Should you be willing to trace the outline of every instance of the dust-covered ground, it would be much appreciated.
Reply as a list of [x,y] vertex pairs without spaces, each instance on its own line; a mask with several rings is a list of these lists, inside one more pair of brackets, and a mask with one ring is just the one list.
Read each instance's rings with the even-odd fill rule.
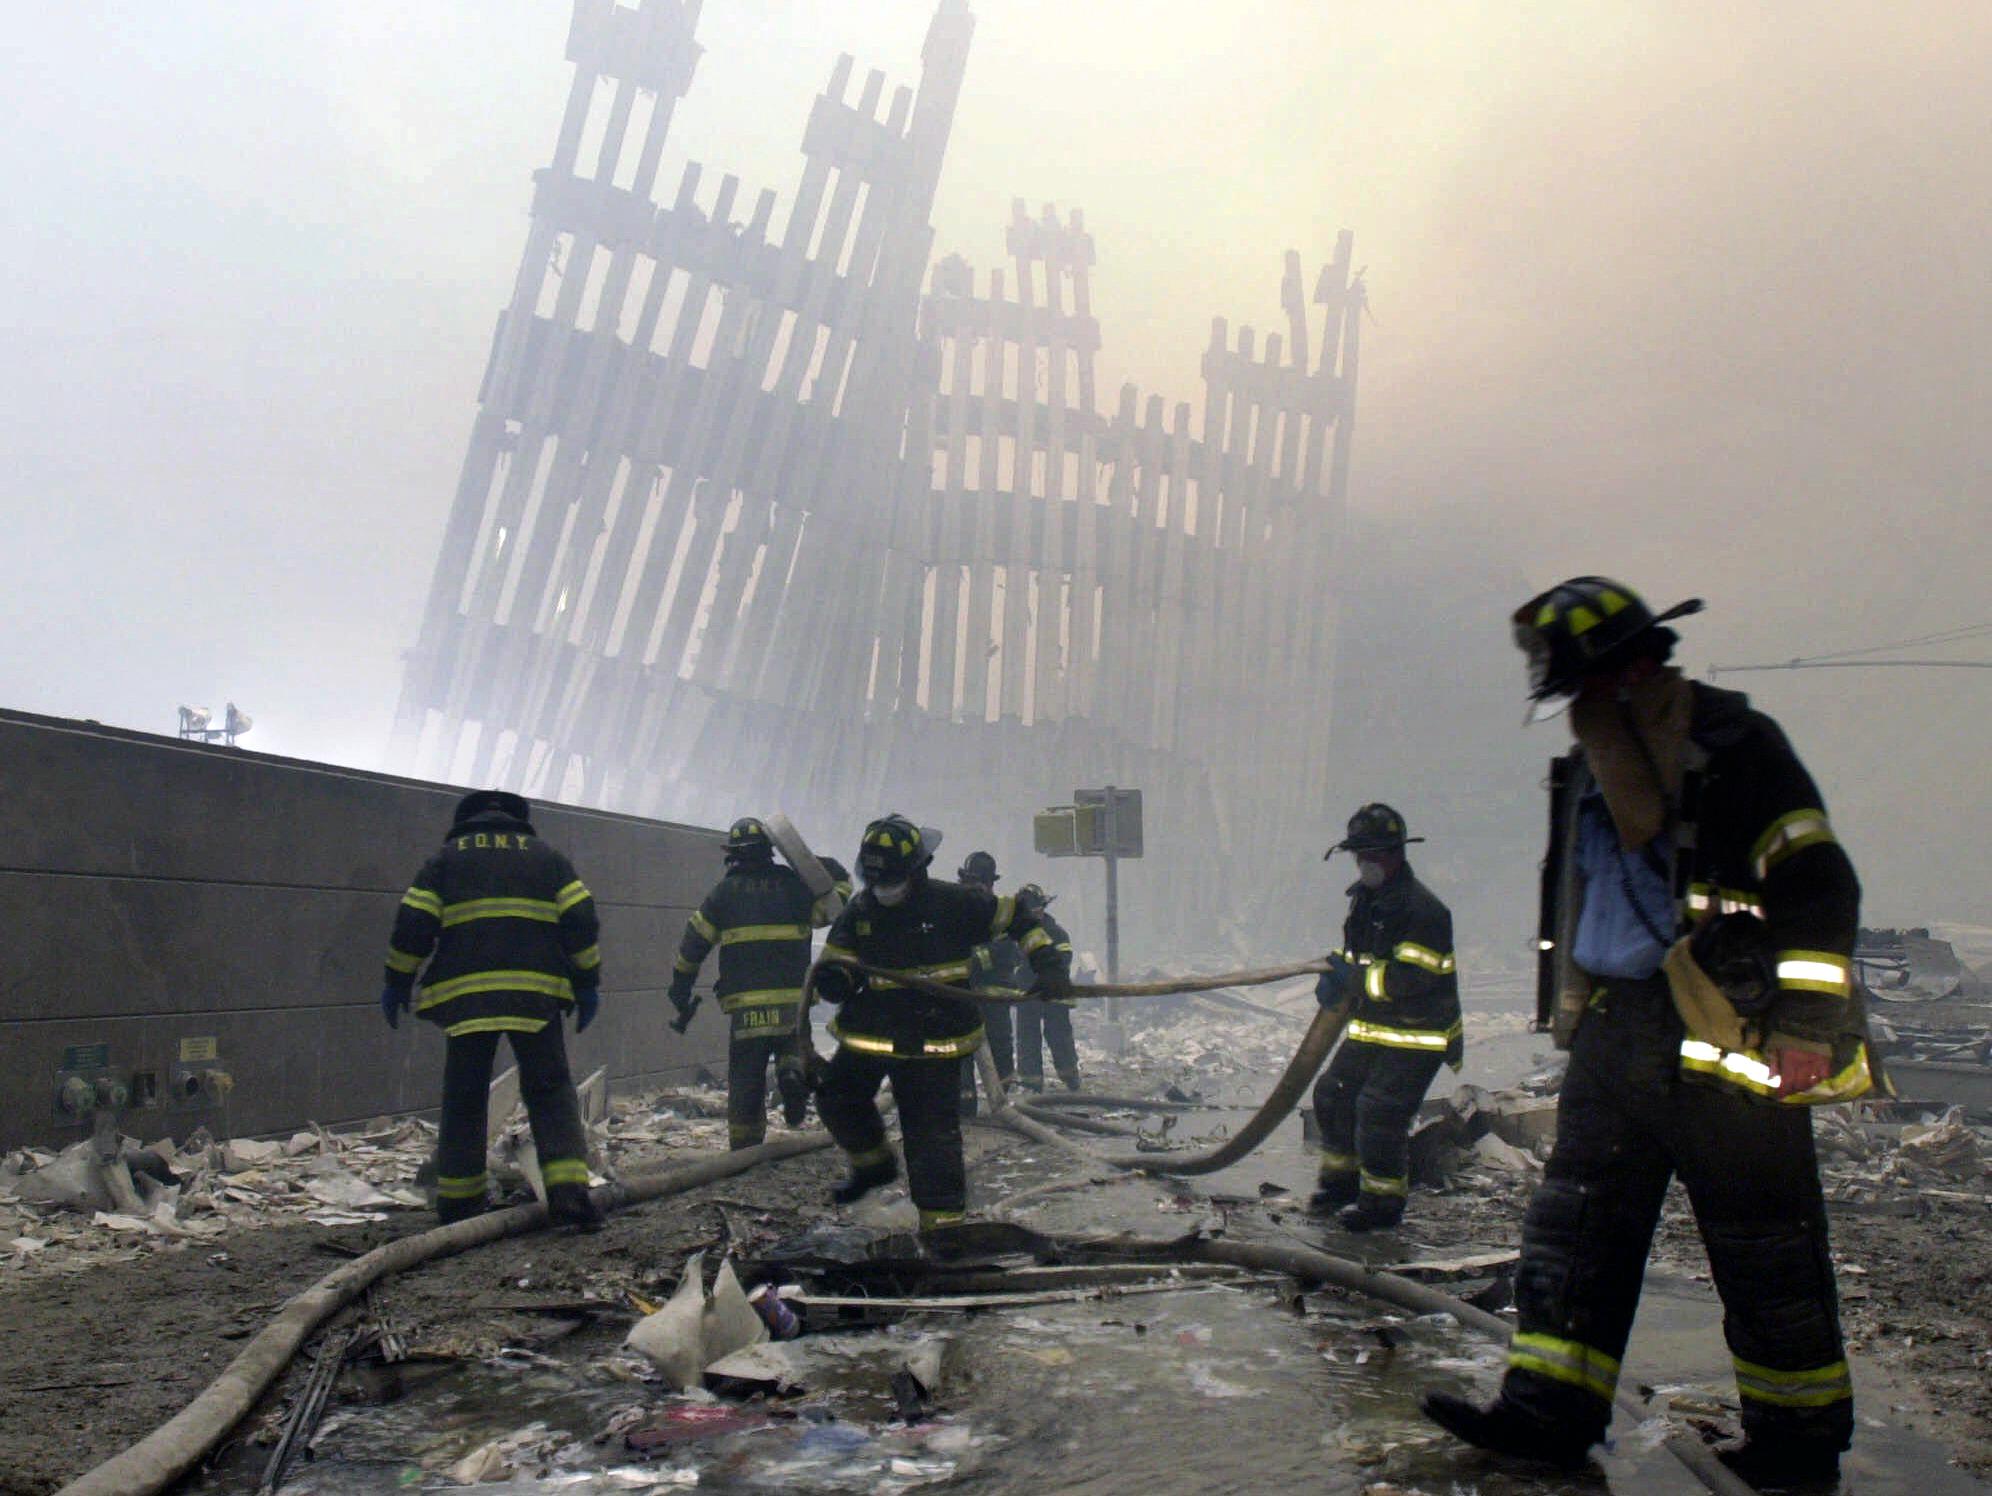
[[[200,1391],[289,1297],[352,1255],[431,1224],[426,1212],[405,1212],[355,1226],[295,1222],[231,1225],[224,1235],[157,1243],[147,1253],[92,1265],[0,1277],[0,1493],[51,1491],[163,1423]],[[382,1283],[378,1299],[420,1362],[551,1344],[575,1322],[518,1306],[571,1300],[621,1304],[665,1296],[691,1251],[731,1245],[750,1250],[832,1214],[824,1192],[842,1170],[841,1156],[828,1148],[617,1214],[598,1235],[538,1232],[427,1265]],[[1902,1203],[1833,1214],[1849,1346],[1885,1369],[1914,1401],[1872,1412],[1938,1440],[1960,1468],[1992,1476],[1992,1240],[1985,1205],[1941,1196]],[[1293,1025],[1234,1010],[1193,1009],[1135,1033],[1126,1057],[1111,1062],[1087,1046],[1088,1088],[1128,1094],[1258,1095],[1293,1040]],[[1530,1175],[1468,1175],[1446,1192],[1418,1191],[1413,1202],[1419,1242],[1475,1251],[1516,1245]],[[1286,1198],[1223,1201],[1223,1214],[1238,1234],[1300,1235],[1339,1249]],[[1689,1276],[1705,1275],[1707,1265],[1679,1190],[1664,1216],[1654,1263]],[[682,1134],[624,1146],[614,1163],[623,1174],[676,1164],[713,1149],[708,1123],[693,1151]],[[986,1180],[1002,1156],[1027,1146],[987,1127],[968,1130],[973,1206],[993,1204]],[[234,1439],[266,1440],[310,1364],[302,1355]],[[1194,1179],[1180,1186],[1186,1198],[1204,1193]]]

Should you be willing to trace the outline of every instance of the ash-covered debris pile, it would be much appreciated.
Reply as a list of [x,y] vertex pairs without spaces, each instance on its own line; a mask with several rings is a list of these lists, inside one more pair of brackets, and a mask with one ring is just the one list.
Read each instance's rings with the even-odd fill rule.
[[[433,1209],[435,1126],[424,1119],[378,1119],[346,1132],[312,1126],[283,1139],[216,1138],[204,1127],[183,1141],[121,1139],[108,1159],[89,1138],[60,1150],[22,1148],[0,1159],[0,1279],[24,1273],[73,1270],[219,1241],[232,1232],[295,1224],[336,1227],[388,1221],[397,1213]],[[725,1093],[707,1084],[611,1101],[597,1077],[582,1086],[597,1184],[638,1163],[648,1166],[678,1152],[719,1152],[726,1147]],[[522,1204],[538,1194],[537,1171],[524,1111],[516,1108],[516,1074],[510,1072],[494,1083],[489,1168],[502,1201]]]

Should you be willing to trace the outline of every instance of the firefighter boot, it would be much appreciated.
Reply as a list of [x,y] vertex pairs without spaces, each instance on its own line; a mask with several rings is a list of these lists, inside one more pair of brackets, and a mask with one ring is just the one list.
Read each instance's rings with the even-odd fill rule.
[[1405,1205],[1403,1197],[1362,1192],[1354,1204],[1341,1211],[1337,1219],[1343,1230],[1358,1234],[1376,1230],[1387,1230],[1396,1227],[1402,1221]]
[[1425,1393],[1420,1404],[1426,1416],[1456,1437],[1483,1450],[1568,1470],[1579,1468],[1587,1458],[1590,1441],[1535,1416],[1499,1396],[1485,1408],[1452,1393],[1436,1390]]
[[1761,1491],[1828,1487],[1838,1480],[1840,1451],[1823,1441],[1779,1440],[1758,1436],[1714,1450],[1718,1458],[1735,1474]]
[[1078,1092],[1081,1088],[1081,1077],[1079,1071],[1075,1068],[1060,1068],[1057,1073],[1060,1081],[1069,1092]]
[[1358,1198],[1359,1184],[1355,1174],[1323,1174],[1319,1178],[1317,1187],[1308,1200],[1306,1208],[1310,1215],[1325,1216],[1345,1206],[1352,1206]]
[[776,1080],[782,1103],[783,1118],[786,1125],[792,1128],[802,1127],[807,1120],[811,1091],[800,1067],[782,1066],[777,1069]]
[[830,1195],[832,1204],[847,1205],[855,1203],[876,1189],[897,1179],[899,1172],[897,1162],[888,1148],[881,1148],[884,1157],[860,1162],[858,1157],[852,1157],[851,1173],[844,1180],[832,1188]]
[[602,1214],[585,1184],[551,1184],[546,1188],[549,1223],[559,1226],[570,1226],[583,1233],[592,1233],[601,1230],[603,1225]]
[[474,1198],[442,1198],[437,1201],[436,1212],[439,1223],[446,1226],[473,1218],[484,1213],[488,1206],[484,1196],[480,1195]]

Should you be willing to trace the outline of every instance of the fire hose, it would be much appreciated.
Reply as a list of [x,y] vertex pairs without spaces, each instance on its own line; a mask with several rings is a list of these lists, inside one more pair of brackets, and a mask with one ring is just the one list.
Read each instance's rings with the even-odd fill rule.
[[[999,1116],[1034,1140],[1077,1151],[1090,1161],[1141,1172],[1186,1176],[1214,1173],[1249,1155],[1290,1115],[1326,1060],[1350,1015],[1347,1006],[1318,1009],[1291,1061],[1264,1102],[1238,1132],[1211,1151],[1194,1154],[1158,1152],[1098,1155],[1051,1131],[1028,1103],[1009,1104],[986,1045],[977,1051],[978,1070]],[[1326,971],[1326,962],[1313,961],[1207,977],[1189,977],[1130,984],[1085,984],[1072,987],[1072,996],[1081,998],[1158,996],[1263,984]],[[989,993],[951,986],[919,975],[833,958],[831,963],[933,995],[985,1003],[1015,1003],[1032,1000],[1027,994]]]

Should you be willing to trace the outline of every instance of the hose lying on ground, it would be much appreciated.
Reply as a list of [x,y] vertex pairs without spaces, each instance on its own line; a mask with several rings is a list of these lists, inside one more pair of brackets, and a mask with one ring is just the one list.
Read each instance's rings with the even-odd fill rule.
[[[1166,1252],[1193,1260],[1282,1273],[1368,1295],[1420,1314],[1444,1313],[1505,1343],[1514,1331],[1507,1321],[1427,1285],[1308,1247],[1196,1237],[1167,1245]],[[1721,1496],[1754,1496],[1753,1488],[1728,1469],[1700,1439],[1686,1433],[1669,1433],[1664,1444],[1709,1490]],[[1078,1253],[1134,1253],[1155,1258],[1159,1245],[1151,1238],[1134,1235],[1102,1238],[1053,1236],[1049,1239]],[[1636,1395],[1621,1389],[1616,1396],[1617,1405],[1639,1421],[1655,1416],[1656,1410]]]
[[[1057,1133],[1031,1112],[1031,1104],[1011,1102],[997,1077],[986,1046],[976,1052],[978,1069],[995,1111],[992,1118],[1038,1141],[1070,1150],[1089,1162],[1156,1174],[1197,1175],[1216,1172],[1247,1156],[1291,1113],[1325,1061],[1349,1016],[1346,1006],[1333,1009],[1318,1008],[1298,1049],[1267,1099],[1238,1132],[1215,1149],[1197,1155],[1156,1152],[1108,1155],[1093,1153]],[[1061,1125],[1069,1125],[1073,1119],[1057,1118]]]
[[[58,1496],[155,1496],[189,1473],[263,1397],[310,1334],[379,1279],[429,1261],[534,1230],[546,1224],[545,1208],[536,1204],[500,1210],[396,1240],[348,1262],[297,1295],[185,1409],[142,1440],[66,1485]],[[818,1131],[781,1139],[652,1174],[638,1175],[594,1192],[600,1206],[611,1209],[680,1193],[770,1162],[822,1149],[830,1144],[829,1134]]]

